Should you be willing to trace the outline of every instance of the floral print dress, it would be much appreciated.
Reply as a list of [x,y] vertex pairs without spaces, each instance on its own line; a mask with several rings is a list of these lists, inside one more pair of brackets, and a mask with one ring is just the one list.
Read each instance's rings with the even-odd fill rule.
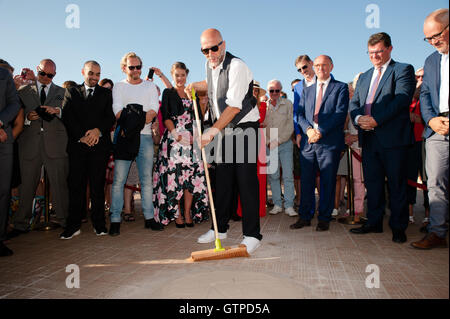
[[[161,140],[159,147],[159,152],[153,174],[153,199],[155,219],[165,225],[169,224],[172,220],[176,219],[183,208],[178,206],[180,201],[183,206],[183,197],[185,188],[193,195],[193,199],[191,209],[191,215],[193,222],[198,223],[204,220],[208,219],[208,198],[205,173],[200,151],[192,145],[184,145],[174,140],[170,132],[166,130]],[[171,118],[178,133],[189,132],[190,137],[192,137],[193,127],[193,114],[192,101],[186,99],[182,99],[184,110],[183,114]]]

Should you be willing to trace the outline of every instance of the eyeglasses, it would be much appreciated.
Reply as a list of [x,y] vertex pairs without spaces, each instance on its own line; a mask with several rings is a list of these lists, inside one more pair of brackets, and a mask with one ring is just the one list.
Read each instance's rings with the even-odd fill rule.
[[142,66],[143,65],[139,65],[135,66],[128,66],[128,68],[131,72],[132,71],[136,69],[137,70],[141,70]]
[[272,89],[268,91],[273,94],[274,93],[280,93],[281,90],[277,89],[276,90]]
[[308,65],[304,65],[304,66],[299,68],[298,71],[299,73],[303,73],[301,72],[305,70],[308,68]]
[[445,29],[449,27],[449,25],[447,25],[441,32],[430,37],[425,37],[423,40],[430,43],[431,43],[433,39],[434,40],[441,38],[442,34],[445,30]]
[[219,50],[219,46],[224,42],[222,40],[220,43],[210,48],[201,49],[201,51],[204,55],[208,55],[210,49],[213,52],[217,52]]
[[370,55],[380,54],[384,52],[386,50],[382,49],[384,50],[372,51],[367,51],[367,54]]
[[41,70],[39,70],[38,74],[43,77],[46,76],[50,79],[52,79],[55,75],[56,74],[52,74],[46,73]]

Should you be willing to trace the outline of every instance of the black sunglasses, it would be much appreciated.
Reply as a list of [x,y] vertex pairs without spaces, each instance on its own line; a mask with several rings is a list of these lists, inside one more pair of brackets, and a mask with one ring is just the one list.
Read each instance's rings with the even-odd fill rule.
[[304,65],[304,66],[298,69],[298,73],[299,71],[300,73],[304,70],[308,68],[308,65]]
[[136,69],[137,70],[141,70],[142,66],[143,65],[139,65],[135,66],[128,66],[128,68],[131,72],[132,71]]
[[201,52],[205,55],[207,55],[209,52],[210,49],[212,52],[217,52],[219,50],[219,46],[224,42],[222,40],[220,43],[210,48],[201,49]]
[[50,80],[51,79],[55,76],[55,74],[51,74],[43,72],[44,71],[39,71],[38,73],[39,75],[45,77],[43,76],[47,76]]
[[281,90],[278,89],[274,90],[273,89],[268,91],[271,93],[280,93]]

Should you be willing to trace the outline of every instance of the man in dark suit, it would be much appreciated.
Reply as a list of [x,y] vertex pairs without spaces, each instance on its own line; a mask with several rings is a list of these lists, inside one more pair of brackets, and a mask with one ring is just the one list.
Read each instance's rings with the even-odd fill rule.
[[0,257],[13,255],[13,251],[7,247],[3,243],[6,239],[7,220],[10,203],[10,188],[12,175],[13,161],[13,147],[12,124],[20,108],[18,96],[12,76],[8,70],[0,67],[0,164],[0,249]]
[[56,210],[57,218],[60,224],[64,228],[68,212],[68,192],[67,187],[68,165],[68,159],[66,151],[67,141],[67,135],[66,130],[61,120],[62,106],[65,90],[54,84],[52,80],[56,74],[56,65],[52,60],[46,59],[41,61],[37,69],[37,81],[33,84],[22,86],[18,91],[20,99],[24,106],[25,118],[24,129],[18,139],[21,179],[19,208],[14,217],[14,230],[8,235],[12,237],[27,232],[29,227],[29,221],[32,215],[32,204],[41,174],[41,167],[44,166],[48,174],[52,195],[52,203]]
[[304,88],[299,104],[297,121],[301,129],[300,154],[301,178],[302,187],[299,211],[300,215],[298,221],[290,226],[291,230],[310,226],[314,211],[314,188],[317,169],[320,171],[320,194],[318,223],[316,231],[324,231],[328,230],[334,203],[336,179],[336,175],[340,158],[340,154],[344,147],[344,126],[347,114],[349,101],[349,94],[347,84],[333,79],[330,74],[333,68],[333,62],[329,56],[321,55],[314,60],[314,68],[317,78],[316,84]]
[[447,247],[446,238],[448,231],[449,203],[449,56],[449,9],[438,9],[430,14],[425,21],[423,29],[426,41],[430,43],[437,50],[426,59],[424,69],[424,76],[420,99],[422,116],[426,125],[425,135],[427,184],[429,192],[430,212],[430,223],[428,227],[428,234],[421,240],[411,244],[414,248],[423,249],[429,249],[437,247]]
[[408,225],[407,180],[407,147],[413,143],[412,128],[409,115],[409,108],[415,88],[415,79],[414,70],[411,65],[397,62],[391,59],[392,44],[390,36],[384,32],[371,35],[368,42],[368,54],[374,67],[364,73],[360,77],[353,97],[350,103],[351,120],[357,125],[359,132],[359,140],[362,147],[362,161],[365,184],[367,190],[368,220],[362,227],[350,229],[351,233],[362,234],[373,232],[378,233],[383,232],[383,218],[385,207],[385,176],[388,183],[390,208],[391,214],[389,224],[392,230],[394,242],[402,243],[406,241],[405,231]]
[[84,64],[82,71],[84,78],[84,83],[78,86],[67,89],[63,105],[64,110],[63,121],[67,129],[69,140],[68,144],[69,164],[69,216],[64,232],[60,235],[60,239],[69,239],[80,234],[82,212],[85,208],[83,199],[86,195],[87,182],[89,179],[93,228],[97,236],[107,235],[107,230],[105,224],[104,206],[105,198],[104,189],[106,168],[112,145],[110,135],[110,130],[116,120],[112,108],[112,91],[98,85],[101,72],[100,65],[94,61],[89,61]]

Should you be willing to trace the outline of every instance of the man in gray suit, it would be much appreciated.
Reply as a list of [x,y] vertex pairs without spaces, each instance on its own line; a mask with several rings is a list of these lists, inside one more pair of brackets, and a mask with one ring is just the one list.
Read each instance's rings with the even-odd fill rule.
[[0,164],[0,248],[0,256],[10,256],[14,252],[4,245],[3,242],[6,238],[7,216],[9,210],[10,186],[12,174],[13,158],[13,147],[12,124],[20,108],[19,100],[17,96],[17,92],[15,86],[12,76],[9,71],[3,68],[0,68]]
[[21,87],[18,91],[19,97],[24,106],[25,116],[25,124],[24,131],[18,139],[20,168],[22,181],[20,188],[20,197],[19,208],[14,219],[14,229],[9,236],[11,238],[28,231],[29,221],[32,215],[32,203],[40,177],[42,164],[48,173],[52,194],[52,204],[56,207],[57,219],[64,228],[68,212],[68,188],[67,184],[68,168],[68,156],[66,152],[67,142],[67,133],[64,125],[61,120],[62,106],[65,90],[54,84],[52,80],[56,73],[56,65],[52,60],[46,59],[41,61],[37,69],[37,82]]

